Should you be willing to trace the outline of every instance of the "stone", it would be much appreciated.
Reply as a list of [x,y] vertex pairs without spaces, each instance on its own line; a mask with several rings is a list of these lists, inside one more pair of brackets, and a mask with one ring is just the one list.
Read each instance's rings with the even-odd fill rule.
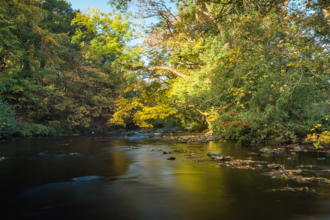
[[321,158],[317,158],[317,160],[325,160],[325,158],[323,157]]
[[221,156],[222,154],[218,151],[212,151],[208,153],[207,156]]
[[233,159],[233,157],[229,156],[227,156],[223,158],[225,161],[232,161]]
[[271,147],[267,146],[268,147],[261,148],[259,151],[259,153],[264,154],[274,154],[275,152]]
[[176,157],[172,156],[171,156],[166,159],[168,160],[176,160]]
[[294,149],[295,147],[296,149],[297,145],[289,145],[286,147]]

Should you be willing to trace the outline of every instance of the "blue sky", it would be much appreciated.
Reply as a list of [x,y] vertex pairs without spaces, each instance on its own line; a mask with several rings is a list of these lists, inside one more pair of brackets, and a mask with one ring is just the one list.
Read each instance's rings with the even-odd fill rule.
[[72,8],[75,9],[79,9],[82,11],[86,10],[91,7],[98,8],[103,11],[111,11],[111,7],[107,4],[108,0],[66,0],[72,4]]

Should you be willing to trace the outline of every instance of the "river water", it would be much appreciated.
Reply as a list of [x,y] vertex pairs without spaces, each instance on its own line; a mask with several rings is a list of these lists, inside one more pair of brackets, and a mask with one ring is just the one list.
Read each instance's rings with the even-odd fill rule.
[[[291,160],[287,159],[287,155],[249,155],[248,152],[258,152],[258,147],[241,146],[229,141],[221,141],[206,143],[177,144],[149,138],[148,134],[125,137],[120,134],[109,134],[66,137],[25,139],[0,144],[0,157],[7,157],[0,161],[0,219],[139,219],[143,220],[178,219],[183,220],[208,219],[330,219],[330,184],[316,182],[301,184],[289,180],[273,179],[262,174],[270,169],[252,170],[245,170],[223,167],[215,167],[215,161],[196,162],[192,160],[185,161],[185,153],[174,153],[174,149],[188,149],[197,151],[196,155],[205,156],[210,151],[219,151],[226,156],[232,156],[236,159],[246,159],[251,156],[253,159],[284,164],[288,168],[294,168],[298,165],[317,164],[318,168],[309,169],[307,176],[321,176],[330,179],[330,173],[321,173],[320,170],[330,169],[330,157],[318,162],[316,153],[299,153],[290,156]],[[303,192],[280,192],[271,190],[288,186],[293,187],[305,187],[314,188],[320,195]],[[157,150],[172,151],[178,160],[165,160],[168,156]],[[140,149],[131,149],[132,145]],[[149,148],[156,149],[151,152]]]

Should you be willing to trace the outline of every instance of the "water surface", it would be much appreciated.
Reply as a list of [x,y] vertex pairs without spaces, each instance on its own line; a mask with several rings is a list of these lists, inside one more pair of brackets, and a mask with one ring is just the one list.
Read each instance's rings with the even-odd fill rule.
[[[244,170],[214,166],[215,162],[210,161],[198,162],[191,160],[185,161],[185,153],[173,153],[178,159],[174,161],[166,160],[168,155],[163,155],[161,150],[172,152],[176,149],[187,149],[194,150],[206,159],[208,151],[219,151],[226,156],[232,156],[236,159],[246,159],[251,156],[248,152],[258,152],[258,147],[241,146],[229,141],[222,141],[199,144],[177,144],[149,138],[147,134],[126,137],[114,133],[110,134],[67,137],[24,139],[0,144],[0,157],[7,157],[0,161],[0,187],[1,191],[0,202],[0,219],[139,219],[143,220],[164,219],[178,219],[182,220],[209,219],[330,219],[330,184],[322,183],[310,183],[304,184],[271,178],[261,174],[271,169],[253,170]],[[330,168],[330,157],[321,154],[301,152],[290,156],[292,160],[288,160],[286,155],[270,155],[266,156],[252,155],[253,159],[284,164],[290,170],[301,164],[313,164],[319,167],[309,169],[307,176],[321,176],[330,179],[330,174],[319,171]],[[271,191],[288,185],[294,187],[308,186],[317,190],[322,195],[300,192],[296,193]],[[316,157],[326,157],[325,161],[317,161]],[[131,149],[132,145],[140,149]],[[156,149],[151,152],[149,148]]]

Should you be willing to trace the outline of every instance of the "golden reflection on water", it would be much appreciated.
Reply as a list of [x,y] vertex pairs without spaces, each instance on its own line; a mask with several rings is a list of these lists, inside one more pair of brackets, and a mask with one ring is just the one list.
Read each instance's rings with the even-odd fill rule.
[[[179,189],[196,193],[200,194],[204,194],[209,190],[205,187],[212,185],[212,182],[214,182],[214,172],[217,172],[218,170],[214,168],[215,162],[196,162],[192,160],[184,163],[178,163],[174,164],[173,168],[177,174],[174,179],[173,179],[175,183],[175,187]],[[197,151],[196,155],[204,155],[211,151],[218,151],[222,153],[221,147],[219,147],[219,143],[214,142],[210,142],[204,145],[204,151],[200,152]],[[217,184],[221,185],[221,175],[216,180]],[[219,190],[223,191],[223,187],[219,187]],[[205,161],[209,159],[208,157],[204,157]],[[209,174],[212,173],[212,175]]]
[[223,148],[219,147],[219,143],[213,142],[209,142],[207,145],[207,151],[220,151],[218,152],[222,153],[222,149]]
[[[127,170],[130,163],[130,160],[125,151],[119,147],[114,147],[112,150],[111,154],[109,155],[111,158],[112,164],[109,164],[109,166],[115,166],[116,168],[116,172],[119,173],[125,173]],[[114,145],[115,146],[122,146],[126,143],[125,140],[121,139],[116,139],[113,141]]]

